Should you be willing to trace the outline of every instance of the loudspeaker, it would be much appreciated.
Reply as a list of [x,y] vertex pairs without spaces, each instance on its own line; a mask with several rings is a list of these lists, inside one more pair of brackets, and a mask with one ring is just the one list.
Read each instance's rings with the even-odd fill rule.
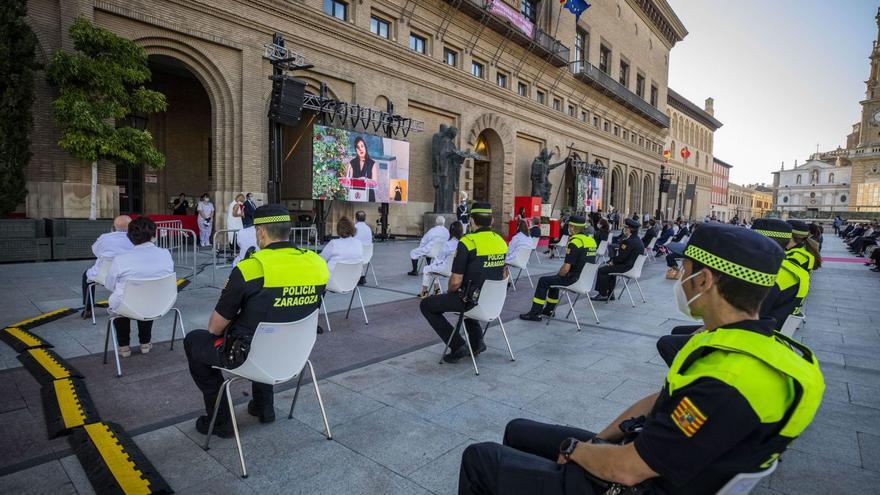
[[303,102],[303,96],[306,86],[305,82],[289,76],[273,76],[272,92],[268,117],[273,120],[289,126],[296,126],[300,118]]

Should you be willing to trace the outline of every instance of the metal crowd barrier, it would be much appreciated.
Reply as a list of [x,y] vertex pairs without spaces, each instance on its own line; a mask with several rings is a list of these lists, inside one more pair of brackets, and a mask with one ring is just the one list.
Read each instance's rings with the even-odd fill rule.
[[[212,272],[212,284],[216,284],[216,269],[223,268],[231,266],[230,255],[234,258],[238,253],[237,232],[241,229],[221,229],[213,233]],[[231,247],[228,238],[228,233],[232,233],[232,238]],[[218,264],[218,255],[222,252],[222,261]],[[223,237],[218,242],[218,236],[222,234]]]
[[169,249],[176,264],[189,268],[190,266],[190,256],[192,257],[191,261],[192,273],[191,283],[195,283],[197,271],[198,251],[198,236],[196,232],[190,229],[185,229],[181,227],[174,227],[166,226],[166,224],[174,225],[174,221],[179,225],[183,224],[178,220],[157,222],[156,243],[159,248]]
[[308,227],[295,227],[290,229],[290,240],[296,247],[310,249],[317,252],[318,248],[318,236],[316,227],[312,226]]

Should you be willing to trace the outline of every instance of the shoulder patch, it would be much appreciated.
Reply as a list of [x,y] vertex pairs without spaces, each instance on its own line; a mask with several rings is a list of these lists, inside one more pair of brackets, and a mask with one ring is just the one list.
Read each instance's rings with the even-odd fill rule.
[[673,421],[688,438],[692,437],[708,419],[689,399],[688,397],[684,397],[679,403],[671,415]]

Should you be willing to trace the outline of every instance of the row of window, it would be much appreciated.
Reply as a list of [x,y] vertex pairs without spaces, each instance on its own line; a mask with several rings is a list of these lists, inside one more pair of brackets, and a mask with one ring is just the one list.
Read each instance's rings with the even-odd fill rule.
[[[810,179],[811,183],[815,183],[819,182],[819,175],[818,170],[814,170],[811,174]],[[835,175],[833,172],[828,174],[828,183],[832,185],[835,181]],[[802,184],[802,177],[799,173],[796,177],[796,184]]]
[[[575,46],[575,63],[573,67],[574,72],[578,72],[582,69],[580,62],[589,62],[589,50],[590,36],[588,31],[578,28],[576,35]],[[612,65],[612,50],[605,43],[600,44],[598,69],[612,77],[611,73]],[[618,82],[627,89],[630,90],[630,63],[621,56],[619,64]],[[637,72],[634,91],[640,98],[645,99],[645,90],[646,78],[641,72]],[[655,84],[651,84],[649,101],[652,106],[657,107],[658,105],[659,89]]]

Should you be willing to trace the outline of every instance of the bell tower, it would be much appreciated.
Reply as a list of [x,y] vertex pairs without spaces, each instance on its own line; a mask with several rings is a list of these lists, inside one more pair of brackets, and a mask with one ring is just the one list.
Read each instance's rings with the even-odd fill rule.
[[862,107],[862,114],[861,127],[858,146],[880,143],[880,9],[879,7],[875,19],[878,30],[877,36],[873,43],[872,50],[869,57],[870,63],[870,71],[868,80],[866,82],[866,93],[865,100],[861,102]]

